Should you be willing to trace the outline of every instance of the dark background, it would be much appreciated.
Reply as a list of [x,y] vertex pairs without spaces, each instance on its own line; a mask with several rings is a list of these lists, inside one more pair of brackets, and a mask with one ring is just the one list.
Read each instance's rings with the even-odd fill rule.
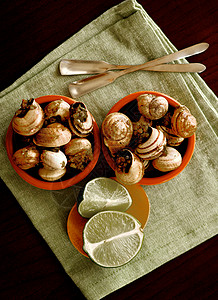
[[[85,0],[44,0],[38,1],[18,0],[14,1],[6,0],[1,2],[0,7],[1,38],[0,55],[0,90],[6,88],[43,58],[47,54],[108,9],[123,1],[115,0],[104,1],[100,0],[89,1]],[[48,246],[39,234],[4,183],[0,181],[1,200],[0,221],[0,251],[1,255],[0,268],[0,299],[86,299],[64,271],[62,267]],[[217,299],[217,237],[214,237],[125,287],[109,295],[105,299],[208,299]],[[206,52],[188,59],[191,62],[199,62],[205,64],[207,68],[201,75],[210,88],[217,94],[217,51],[217,24],[218,17],[217,2],[213,0],[168,0],[164,1],[154,0],[139,0],[139,2],[171,41],[179,50],[197,43],[206,42],[211,45]]]

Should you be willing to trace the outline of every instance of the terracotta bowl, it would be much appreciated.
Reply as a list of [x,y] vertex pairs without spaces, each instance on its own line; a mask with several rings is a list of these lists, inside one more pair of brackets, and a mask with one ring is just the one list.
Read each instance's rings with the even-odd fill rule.
[[[101,146],[98,126],[96,122],[93,117],[94,126],[93,129],[93,154],[94,158],[93,159],[82,172],[79,172],[71,178],[69,174],[63,176],[60,180],[53,182],[46,181],[42,180],[39,176],[32,175],[32,173],[21,169],[14,163],[12,158],[15,151],[15,145],[14,132],[12,128],[12,124],[9,125],[6,136],[6,148],[9,160],[12,166],[19,176],[27,182],[36,187],[47,190],[57,190],[64,189],[73,185],[81,181],[92,171],[96,164],[98,160],[100,152]],[[75,102],[75,100],[64,96],[54,95],[49,95],[47,96],[43,96],[35,99],[39,104],[44,105],[50,102],[55,100],[62,99],[66,101],[67,103],[71,104]]]
[[[176,169],[172,171],[165,173],[156,170],[152,173],[146,172],[145,175],[139,183],[139,184],[144,185],[154,185],[166,182],[172,179],[182,172],[189,162],[193,154],[195,145],[195,134],[190,137],[185,139],[182,144],[178,149],[182,156],[182,164]],[[135,109],[137,102],[136,98],[142,94],[152,94],[156,96],[162,96],[166,98],[169,104],[173,107],[179,105],[179,102],[165,94],[159,92],[151,91],[141,91],[128,95],[120,100],[112,107],[108,113],[109,114],[113,112],[122,112],[126,114],[134,122],[134,118],[136,109]],[[105,146],[102,137],[102,149],[104,156],[110,167],[114,170],[115,168],[115,164],[109,152],[107,147]]]

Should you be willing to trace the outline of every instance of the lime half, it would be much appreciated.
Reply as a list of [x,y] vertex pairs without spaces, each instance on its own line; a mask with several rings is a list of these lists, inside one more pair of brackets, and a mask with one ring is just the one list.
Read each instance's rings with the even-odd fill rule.
[[118,267],[129,262],[130,260],[134,258],[141,248],[143,239],[143,231],[140,222],[132,216],[124,212],[112,211],[104,211],[96,214],[91,218],[89,219],[84,228],[83,233],[83,249],[94,262],[103,267]]
[[132,199],[127,189],[123,185],[112,179],[104,177],[98,177],[88,182],[85,187],[83,194],[83,199],[80,203],[78,207],[78,211],[81,216],[86,218],[90,218],[95,214],[99,212],[108,210],[119,211],[125,212],[132,204]]

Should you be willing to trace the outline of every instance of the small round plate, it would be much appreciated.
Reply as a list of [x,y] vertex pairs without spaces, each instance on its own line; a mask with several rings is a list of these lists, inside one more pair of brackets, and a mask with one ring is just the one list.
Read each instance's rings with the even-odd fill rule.
[[[148,198],[143,188],[139,185],[124,185],[129,192],[132,198],[132,204],[130,208],[125,212],[130,214],[136,218],[141,224],[143,229],[144,229],[148,220],[150,210],[150,206]],[[67,224],[67,230],[69,238],[71,242],[78,251],[85,256],[88,257],[88,255],[84,252],[83,247],[83,230],[86,223],[88,219],[82,217],[78,212],[76,203],[71,210],[68,217]]]

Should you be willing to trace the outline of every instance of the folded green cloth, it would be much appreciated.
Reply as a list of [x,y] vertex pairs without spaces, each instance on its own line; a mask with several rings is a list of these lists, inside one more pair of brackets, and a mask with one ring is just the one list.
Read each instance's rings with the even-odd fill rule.
[[[216,175],[217,141],[217,100],[215,96],[198,74],[188,74],[149,72],[142,71],[129,74],[118,79],[112,84],[81,97],[81,101],[85,102],[95,118],[99,126],[110,108],[120,99],[130,93],[143,90],[153,90],[163,92],[176,99],[183,104],[188,106],[197,119],[198,123],[195,152],[189,164],[182,173],[169,182],[154,186],[143,186],[150,200],[151,208],[149,221],[145,229],[145,237],[141,251],[131,262],[122,267],[109,269],[100,267],[80,254],[69,241],[66,230],[66,223],[68,214],[75,201],[80,188],[84,186],[87,179],[72,187],[58,191],[47,191],[36,188],[28,184],[16,174],[8,161],[5,146],[5,139],[7,128],[14,113],[20,106],[21,100],[44,95],[55,94],[70,96],[67,85],[72,81],[83,78],[83,76],[61,76],[57,68],[61,58],[103,60],[117,64],[139,64],[175,51],[176,49],[138,3],[133,0],[127,0],[112,8],[88,25],[49,54],[40,62],[5,90],[1,92],[0,106],[1,114],[0,126],[1,130],[1,149],[0,153],[1,177],[61,263],[68,274],[81,290],[87,299],[99,299],[117,289],[131,282],[215,235],[217,231],[217,179]],[[107,175],[108,168],[100,160],[91,177]]]

